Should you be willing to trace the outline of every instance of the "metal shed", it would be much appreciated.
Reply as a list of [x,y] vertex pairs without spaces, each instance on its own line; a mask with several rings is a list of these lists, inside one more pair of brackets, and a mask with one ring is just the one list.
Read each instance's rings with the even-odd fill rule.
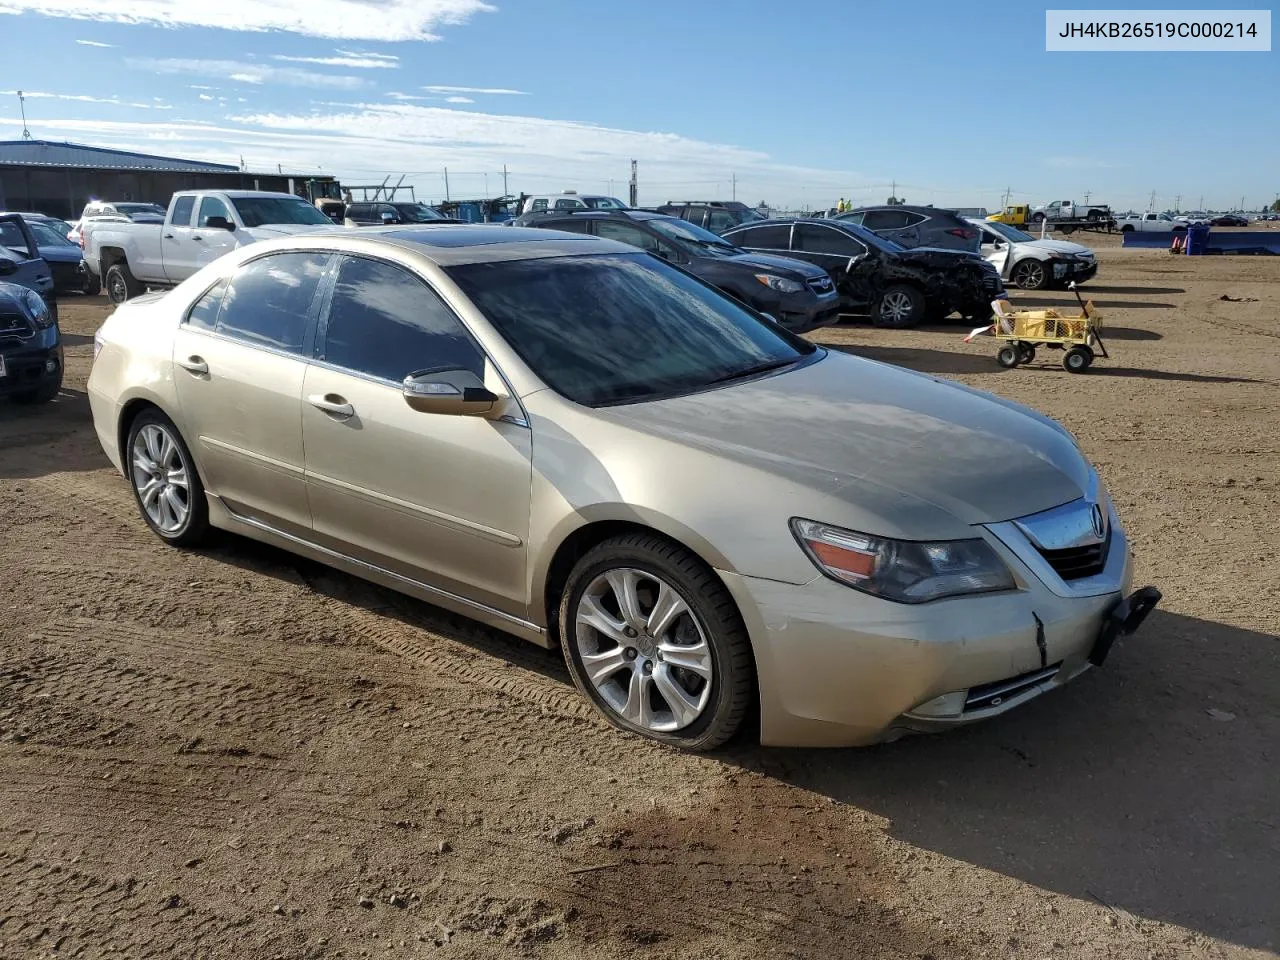
[[144,154],[74,143],[26,139],[0,142],[0,209],[41,212],[66,219],[76,219],[90,199],[153,202],[166,207],[173,191],[199,189],[256,189],[294,193],[313,201],[322,197],[340,198],[340,186],[334,177],[324,174],[246,171],[234,165]]

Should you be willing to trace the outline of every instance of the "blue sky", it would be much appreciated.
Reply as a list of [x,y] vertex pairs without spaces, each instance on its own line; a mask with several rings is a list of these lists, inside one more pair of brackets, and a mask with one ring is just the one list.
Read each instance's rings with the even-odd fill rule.
[[[374,183],[404,173],[423,198],[442,199],[446,166],[453,197],[499,194],[505,163],[511,191],[625,191],[630,159],[638,160],[643,204],[680,196],[729,198],[736,175],[738,199],[784,206],[884,201],[894,180],[908,201],[996,207],[1007,187],[1024,202],[1083,196],[1144,210],[1154,189],[1158,205],[1227,207],[1271,201],[1280,190],[1277,53],[1045,53],[1044,6],[1019,1],[802,0],[786,5],[760,0],[381,0],[128,0],[0,0],[0,140],[21,134],[16,88],[24,91],[33,136],[245,164],[251,168],[331,171],[349,183]],[[1240,6],[1199,1],[1197,8]]]

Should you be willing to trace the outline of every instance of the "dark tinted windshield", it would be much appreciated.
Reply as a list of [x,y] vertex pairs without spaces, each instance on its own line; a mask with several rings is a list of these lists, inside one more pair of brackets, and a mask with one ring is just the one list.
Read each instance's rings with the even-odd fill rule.
[[621,254],[472,264],[448,268],[448,273],[538,376],[567,399],[590,406],[630,403],[695,392],[720,382],[787,365],[814,353],[818,348],[768,323],[690,276],[652,257]]
[[1036,238],[1009,225],[994,221],[985,223],[986,228],[1000,234],[1007,239],[1017,242],[1033,242]]
[[667,219],[654,218],[643,222],[648,226],[667,238],[692,246],[722,251],[738,252],[732,243],[720,236],[684,220],[675,218]]
[[295,199],[283,197],[235,197],[230,200],[246,227],[256,227],[266,225],[291,224],[332,226],[332,222],[318,209],[300,198]]
[[166,213],[166,209],[155,204],[145,203],[116,202],[113,205],[119,213],[128,215],[139,214],[159,214],[162,216]]
[[422,223],[442,220],[447,218],[425,204],[413,203],[398,203],[393,205],[405,223]]

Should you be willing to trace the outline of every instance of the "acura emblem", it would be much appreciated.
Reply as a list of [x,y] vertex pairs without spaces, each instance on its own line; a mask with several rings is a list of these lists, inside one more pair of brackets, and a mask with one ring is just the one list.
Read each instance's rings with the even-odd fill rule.
[[1104,539],[1106,531],[1106,526],[1104,514],[1100,504],[1094,503],[1091,509],[1091,519],[1093,531],[1098,540]]

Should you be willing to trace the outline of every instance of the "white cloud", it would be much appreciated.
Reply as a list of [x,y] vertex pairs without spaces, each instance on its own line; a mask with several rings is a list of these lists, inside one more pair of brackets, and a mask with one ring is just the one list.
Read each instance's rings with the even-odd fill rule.
[[[92,40],[78,39],[74,43],[81,45],[98,48],[114,48],[116,45]],[[3,7],[0,5],[0,12],[3,12]]]
[[363,0],[229,0],[213,4],[196,0],[132,0],[128,3],[104,3],[99,0],[0,0],[0,15],[25,13],[78,20],[156,25],[166,27],[203,27],[242,31],[276,31],[347,40],[408,41],[431,41],[441,39],[435,31],[438,27],[462,25],[478,13],[495,11],[495,7],[483,0],[382,0],[376,4]]
[[453,94],[513,95],[529,95],[524,91],[506,88],[483,88],[464,86],[436,85],[429,85],[421,88],[432,93]]
[[73,95],[44,92],[24,92],[23,96],[27,99],[49,99],[87,103],[104,104],[144,109],[171,109],[171,106],[163,106],[155,103],[123,101],[117,98],[104,98],[86,95]]
[[197,84],[191,84],[188,88],[195,90],[216,90],[217,88],[212,86]]
[[444,99],[449,103],[462,104],[474,103],[475,101],[470,98],[462,96],[450,96]]
[[271,59],[277,61],[302,63],[326,66],[333,66],[360,69],[395,69],[399,67],[398,58],[377,55],[348,54],[339,56],[323,57],[304,57],[284,55],[273,55]]
[[255,85],[262,85],[268,83],[290,86],[336,89],[358,89],[367,85],[368,81],[360,77],[324,74],[292,67],[276,67],[245,62],[218,60],[192,60],[175,58],[163,59],[131,58],[125,61],[132,67],[151,70],[162,74],[191,74],[215,77],[226,77],[233,81]]
[[432,100],[437,98],[401,93],[403,92],[390,92],[385,95],[392,100],[405,102],[412,101],[425,101]]
[[202,101],[212,101],[215,99],[212,95],[201,93],[198,98]]

